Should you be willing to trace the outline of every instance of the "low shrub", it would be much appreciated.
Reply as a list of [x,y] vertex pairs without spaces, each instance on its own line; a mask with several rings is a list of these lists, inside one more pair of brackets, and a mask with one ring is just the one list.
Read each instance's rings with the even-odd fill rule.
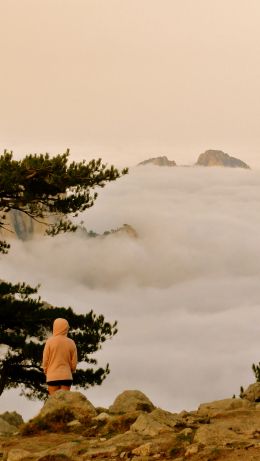
[[31,420],[27,423],[23,425],[20,431],[21,435],[27,436],[30,435],[34,435],[44,431],[53,432],[64,432],[68,431],[67,423],[75,419],[73,412],[70,409],[64,408],[57,410],[42,418],[43,417],[38,416]]
[[71,458],[64,454],[48,454],[50,455],[46,455],[39,459],[38,461],[71,461]]

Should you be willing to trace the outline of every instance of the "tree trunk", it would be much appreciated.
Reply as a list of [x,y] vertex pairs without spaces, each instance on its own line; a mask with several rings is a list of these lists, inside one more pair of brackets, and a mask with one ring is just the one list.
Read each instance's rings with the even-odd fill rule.
[[7,382],[8,374],[8,366],[6,364],[2,364],[1,368],[0,369],[0,395],[2,394],[5,388]]

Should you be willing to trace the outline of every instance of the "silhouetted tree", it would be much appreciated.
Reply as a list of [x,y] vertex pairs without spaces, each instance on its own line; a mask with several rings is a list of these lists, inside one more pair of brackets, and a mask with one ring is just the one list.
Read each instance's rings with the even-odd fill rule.
[[[76,342],[80,362],[86,363],[92,366],[97,364],[97,360],[88,357],[101,348],[104,341],[113,337],[117,333],[116,323],[110,324],[104,320],[102,315],[97,316],[91,311],[84,315],[77,315],[71,308],[51,307],[43,303],[39,297],[35,299],[34,295],[37,293],[37,287],[33,288],[24,284],[13,284],[2,282],[0,286],[0,334],[1,344],[0,367],[0,394],[6,389],[20,387],[23,394],[30,398],[35,397],[42,399],[46,393],[45,379],[41,367],[43,344],[46,338],[51,332],[53,320],[58,317],[65,317],[70,325],[69,336]],[[108,363],[105,368],[99,368],[95,370],[91,367],[86,369],[80,367],[74,375],[74,384],[84,388],[101,383],[109,372]]]
[[[124,169],[120,172],[113,166],[107,167],[100,159],[87,162],[73,162],[68,165],[69,149],[66,153],[52,157],[48,154],[28,155],[21,160],[14,160],[12,152],[5,151],[0,157],[0,228],[7,228],[6,221],[7,214],[12,210],[17,210],[36,220],[47,220],[52,215],[63,216],[60,220],[54,224],[48,223],[48,233],[52,235],[62,232],[75,231],[77,227],[67,216],[77,216],[81,212],[93,206],[98,194],[95,188],[104,187],[106,183],[117,179],[122,175],[126,174],[128,170]],[[0,241],[0,251],[4,253],[8,252],[9,244],[5,241]]]
[[260,363],[259,361],[258,365],[252,364],[252,369],[256,379],[256,382],[260,382]]

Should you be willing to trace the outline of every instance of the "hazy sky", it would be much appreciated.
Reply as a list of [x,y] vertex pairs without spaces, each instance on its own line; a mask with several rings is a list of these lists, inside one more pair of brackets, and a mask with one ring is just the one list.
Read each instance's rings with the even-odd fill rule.
[[[260,291],[260,249],[259,245],[260,225],[259,203],[260,199],[260,171],[236,169],[138,167],[119,180],[106,186],[101,192],[95,206],[84,214],[85,226],[99,232],[129,223],[137,230],[138,238],[133,240],[126,235],[111,235],[103,239],[85,239],[75,234],[44,238],[30,242],[14,241],[8,255],[1,257],[0,278],[14,282],[23,280],[33,285],[41,284],[40,293],[43,298],[54,305],[72,306],[77,312],[88,312],[91,308],[97,313],[103,313],[108,321],[118,320],[119,330],[113,340],[106,343],[98,357],[100,365],[111,364],[111,373],[101,387],[97,386],[85,393],[94,405],[108,406],[124,389],[138,389],[146,393],[155,404],[170,411],[195,410],[200,403],[239,395],[240,385],[246,386],[254,381],[251,365],[260,361],[259,335],[260,313],[259,307]],[[18,398],[17,392],[5,392],[0,398],[0,411],[15,410],[28,417],[36,414],[41,404]]]
[[63,151],[69,146],[76,158],[100,155],[107,161],[131,165],[151,155],[164,153],[179,163],[194,163],[198,154],[209,148],[219,148],[242,159],[254,167],[260,167],[260,28],[260,0],[7,0],[0,0],[0,36],[1,58],[0,89],[0,149],[11,148],[17,153],[47,151],[53,153]]

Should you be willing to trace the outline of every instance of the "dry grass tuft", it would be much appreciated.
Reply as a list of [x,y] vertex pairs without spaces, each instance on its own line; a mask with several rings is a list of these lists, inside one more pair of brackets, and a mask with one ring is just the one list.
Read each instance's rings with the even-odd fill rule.
[[40,433],[45,431],[54,433],[59,432],[64,432],[68,431],[67,423],[75,419],[73,412],[69,409],[65,409],[60,409],[42,418],[38,416],[31,420],[27,423],[23,425],[20,431],[21,435],[25,436],[32,435],[36,435]]

